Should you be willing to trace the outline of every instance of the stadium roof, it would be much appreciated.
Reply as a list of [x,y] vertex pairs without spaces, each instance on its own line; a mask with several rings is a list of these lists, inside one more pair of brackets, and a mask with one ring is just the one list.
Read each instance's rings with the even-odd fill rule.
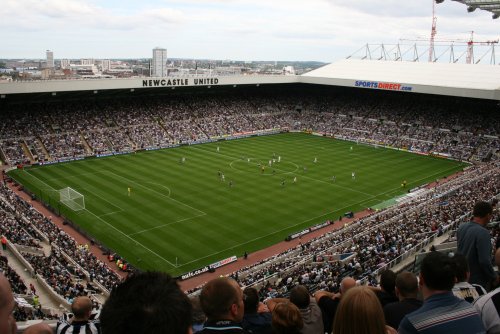
[[[468,6],[467,10],[468,12],[472,12],[476,10],[478,8],[484,10],[489,11],[494,14],[491,18],[496,19],[500,17],[500,0],[452,0],[454,1],[462,3]],[[443,1],[437,1],[438,3]]]
[[0,83],[0,99],[9,99],[9,95],[18,96],[55,96],[60,94],[102,94],[118,92],[135,92],[158,91],[168,89],[199,89],[215,87],[231,87],[295,84],[303,83],[305,84],[326,85],[366,89],[393,91],[496,100],[500,100],[500,65],[490,65],[447,63],[431,63],[400,61],[388,61],[344,59],[299,76],[272,76],[266,75],[195,77],[134,78],[122,79],[66,80],[18,81],[7,83]]
[[366,88],[373,89],[395,90],[420,93],[500,100],[500,66],[472,64],[411,62],[401,61],[387,61],[346,59],[322,67],[304,74],[302,82]]

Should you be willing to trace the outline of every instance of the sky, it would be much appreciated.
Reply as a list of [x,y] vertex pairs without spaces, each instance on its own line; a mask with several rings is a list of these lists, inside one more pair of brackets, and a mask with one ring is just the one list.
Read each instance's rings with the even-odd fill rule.
[[[98,59],[151,58],[153,48],[158,46],[168,49],[168,57],[197,59],[318,61],[329,62],[347,57],[366,44],[394,44],[403,39],[429,38],[432,21],[432,0],[205,0],[2,0],[0,7],[0,58],[44,59],[46,49],[53,50],[55,59],[67,58],[71,59],[90,58]],[[489,40],[498,39],[500,35],[500,19],[493,20],[489,12],[478,10],[467,14],[466,6],[451,0],[446,0],[443,4],[436,5],[438,33],[435,40],[468,39],[470,31],[474,31],[476,40]]]

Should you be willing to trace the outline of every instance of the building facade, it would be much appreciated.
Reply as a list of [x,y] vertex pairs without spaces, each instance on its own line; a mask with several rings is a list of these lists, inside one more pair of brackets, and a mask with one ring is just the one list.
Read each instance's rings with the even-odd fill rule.
[[157,47],[153,49],[153,56],[151,66],[151,76],[156,77],[163,77],[167,76],[167,50],[163,48]]
[[46,68],[54,68],[54,60],[53,51],[50,50],[46,50]]

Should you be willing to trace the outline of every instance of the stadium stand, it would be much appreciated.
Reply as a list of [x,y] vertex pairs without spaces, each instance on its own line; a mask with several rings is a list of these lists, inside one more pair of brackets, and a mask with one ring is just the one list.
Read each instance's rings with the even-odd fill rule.
[[[429,190],[425,189],[410,199],[354,222],[337,231],[332,232],[230,274],[242,286],[256,287],[260,299],[289,297],[289,291],[298,284],[305,285],[312,292],[321,289],[337,293],[343,277],[350,276],[363,283],[376,284],[379,271],[398,265],[429,247],[436,238],[455,229],[459,223],[468,219],[474,203],[478,198],[489,200],[500,194],[499,174],[500,126],[497,114],[486,106],[477,112],[475,102],[465,101],[455,104],[445,98],[426,98],[411,96],[334,95],[308,94],[280,94],[273,96],[247,94],[231,96],[180,95],[169,98],[156,97],[138,100],[111,100],[41,104],[21,104],[9,106],[10,112],[0,114],[0,154],[9,165],[62,160],[116,152],[123,153],[141,149],[168,147],[180,143],[194,143],[245,132],[279,130],[312,131],[342,139],[374,145],[395,147],[419,153],[434,154],[474,163],[456,177]],[[108,264],[102,262],[84,246],[78,243],[6,186],[0,185],[0,232],[16,247],[33,270],[54,292],[69,303],[76,297],[101,292],[107,294],[120,282],[120,278]],[[11,269],[2,265],[2,269],[10,281],[15,294],[26,295],[26,287]],[[30,317],[18,312],[16,320],[25,320]],[[200,287],[186,292],[195,295],[199,293]],[[497,238],[498,231],[493,229],[491,238]],[[342,261],[337,258],[339,254],[346,255]]]
[[[188,143],[246,132],[272,129],[309,130],[360,142],[394,147],[422,153],[432,153],[466,161],[479,161],[496,154],[500,148],[498,122],[488,110],[480,111],[475,119],[467,111],[475,106],[471,103],[459,107],[448,101],[419,100],[413,96],[377,98],[369,96],[354,97],[282,96],[272,99],[237,96],[233,98],[222,96],[207,96],[176,97],[169,99],[132,100],[128,103],[120,101],[86,103],[67,107],[56,105],[53,109],[45,105],[31,105],[27,111],[22,105],[13,107],[12,112],[0,115],[0,121],[4,124],[15,124],[15,126],[2,128],[0,146],[8,163],[13,165],[27,161],[60,161],[92,155],[127,152],[137,149],[166,147],[175,143]],[[30,119],[41,125],[34,129]]]

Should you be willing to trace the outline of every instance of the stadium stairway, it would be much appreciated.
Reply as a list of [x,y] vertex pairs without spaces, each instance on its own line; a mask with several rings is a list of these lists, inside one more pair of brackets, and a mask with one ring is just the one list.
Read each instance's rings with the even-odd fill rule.
[[67,311],[54,299],[53,299],[52,295],[47,292],[44,287],[40,284],[36,278],[33,278],[26,268],[8,248],[6,251],[2,251],[2,254],[8,258],[8,263],[11,268],[14,269],[24,282],[29,289],[30,284],[35,285],[36,293],[39,297],[40,303],[44,309],[49,308],[60,313],[62,311]]
[[25,141],[23,139],[21,144],[22,148],[22,149],[25,155],[29,159],[31,163],[34,163],[35,161],[32,154],[29,149]]
[[51,159],[50,155],[47,149],[43,143],[43,142],[40,137],[36,137],[35,139],[38,143],[41,149],[46,161],[50,161]]
[[[415,262],[416,257],[418,254],[416,253],[409,257],[408,258],[392,268],[390,269],[396,273],[398,273],[405,270],[409,271],[413,271],[413,266]],[[447,241],[453,231],[451,230],[450,230],[434,240],[434,241],[425,248],[425,252],[429,252],[432,246],[432,245],[437,246]]]
[[90,146],[85,138],[85,136],[81,133],[79,133],[79,137],[84,147],[86,153],[89,154],[93,154],[94,152],[92,148]]

